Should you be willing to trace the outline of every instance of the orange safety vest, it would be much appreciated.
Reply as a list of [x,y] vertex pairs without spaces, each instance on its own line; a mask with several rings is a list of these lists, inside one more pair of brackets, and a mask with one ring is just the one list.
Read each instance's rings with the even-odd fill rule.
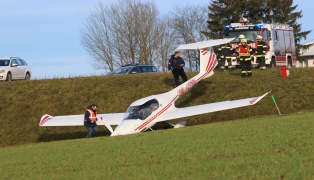
[[239,46],[238,47],[238,51],[240,59],[241,60],[243,60],[247,61],[252,59],[250,58],[252,50],[250,46],[246,45],[247,46],[241,46],[243,45]]
[[250,51],[251,51],[250,47],[246,45],[247,46],[242,46],[242,45],[238,47],[239,56],[241,57],[242,56],[250,56]]
[[[86,109],[86,112],[87,110],[90,114],[89,119],[93,122],[91,123],[95,123],[97,119],[96,120],[97,113],[98,112],[94,113],[95,112],[89,109]],[[85,118],[84,121],[84,122],[88,122]]]

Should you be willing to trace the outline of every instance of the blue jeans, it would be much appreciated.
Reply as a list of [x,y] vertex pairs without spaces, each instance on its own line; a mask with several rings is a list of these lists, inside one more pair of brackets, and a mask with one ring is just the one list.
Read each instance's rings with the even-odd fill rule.
[[91,138],[93,134],[97,133],[96,132],[96,127],[90,127],[86,126],[86,127],[88,130],[87,138]]

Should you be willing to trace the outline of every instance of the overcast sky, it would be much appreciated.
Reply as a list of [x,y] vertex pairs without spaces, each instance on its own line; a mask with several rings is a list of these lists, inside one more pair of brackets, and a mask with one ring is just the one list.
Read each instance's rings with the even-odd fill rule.
[[[80,32],[86,19],[90,12],[94,10],[98,0],[12,0],[2,0],[0,3],[0,22],[1,26],[0,37],[0,58],[9,57],[20,57],[28,62],[32,69],[33,77],[38,78],[66,77],[70,76],[87,75],[104,73],[104,71],[94,69],[90,64],[91,58],[85,50],[80,44]],[[313,10],[314,4],[314,0],[295,0],[294,2],[299,5],[298,9],[303,11],[303,18],[298,21],[302,24],[303,31],[313,29],[314,25],[312,19],[314,16]],[[208,6],[210,0],[155,0],[160,12],[164,14],[170,11],[174,6],[179,5],[197,4],[201,5]],[[314,40],[314,32],[312,32],[305,41]],[[114,0],[103,0],[108,4],[116,1]]]

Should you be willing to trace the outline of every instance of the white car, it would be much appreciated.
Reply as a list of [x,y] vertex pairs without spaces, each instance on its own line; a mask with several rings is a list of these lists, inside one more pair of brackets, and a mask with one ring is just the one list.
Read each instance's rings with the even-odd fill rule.
[[27,63],[23,60],[19,58],[14,58],[10,57],[12,58],[0,58],[0,81],[22,80],[30,80],[31,76],[31,71]]

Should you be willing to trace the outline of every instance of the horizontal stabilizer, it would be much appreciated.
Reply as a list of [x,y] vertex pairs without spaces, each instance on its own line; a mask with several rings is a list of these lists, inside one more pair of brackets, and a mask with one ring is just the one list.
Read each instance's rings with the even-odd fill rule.
[[219,45],[227,43],[235,39],[233,38],[227,38],[225,39],[219,39],[204,41],[188,44],[183,44],[178,47],[177,50],[191,50],[204,49],[210,47]]

